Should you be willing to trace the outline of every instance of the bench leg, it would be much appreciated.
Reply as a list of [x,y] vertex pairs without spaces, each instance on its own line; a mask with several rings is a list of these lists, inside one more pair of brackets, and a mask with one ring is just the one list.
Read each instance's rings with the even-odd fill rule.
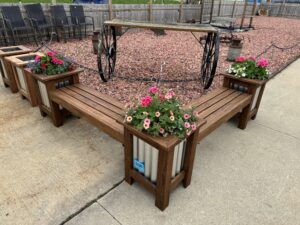
[[250,111],[250,104],[244,108],[241,114],[239,121],[238,128],[243,129],[243,131],[246,127],[248,122]]
[[172,168],[174,152],[174,148],[170,151],[160,151],[159,154],[158,165],[158,169],[157,184],[156,189],[155,204],[159,209],[164,210],[169,204],[169,199],[171,188],[171,182]]
[[198,131],[194,133],[189,137],[188,138],[186,148],[185,158],[184,165],[185,177],[183,181],[183,185],[185,188],[189,186],[191,182],[192,173],[193,169],[194,160],[196,152],[197,142],[197,137]]
[[127,129],[124,129],[124,144],[125,168],[125,180],[128,184],[132,185],[134,181],[130,174],[130,172],[133,166],[133,138],[131,134],[129,133]]
[[51,102],[51,109],[53,124],[57,127],[62,126],[63,122],[63,117],[58,104],[52,101]]

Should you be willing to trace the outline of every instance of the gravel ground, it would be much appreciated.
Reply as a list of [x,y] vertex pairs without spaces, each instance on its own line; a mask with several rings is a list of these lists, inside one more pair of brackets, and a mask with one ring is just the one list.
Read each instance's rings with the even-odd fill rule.
[[[116,76],[107,83],[103,83],[97,73],[89,70],[85,70],[80,77],[81,82],[102,92],[110,95],[121,101],[126,102],[133,96],[140,97],[151,86],[151,82],[131,81],[118,78],[118,76],[127,77],[145,77],[150,78],[152,77],[170,80],[187,79],[197,79],[200,75],[200,63],[203,51],[196,39],[189,32],[182,32],[166,31],[167,35],[161,36],[156,36],[151,30],[140,30],[127,33],[118,40],[117,45],[118,52],[117,57],[117,64],[115,70]],[[259,17],[255,17],[254,22],[255,30],[235,34],[244,38],[244,43],[242,55],[247,56],[256,56],[263,52],[272,43],[280,47],[288,47],[293,45],[299,43],[296,47],[283,51],[279,49],[272,48],[261,56],[270,60],[270,72],[274,72],[285,66],[289,61],[300,54],[300,20],[279,18]],[[96,56],[92,52],[91,38],[88,38],[81,41],[73,40],[66,43],[61,43],[53,42],[50,47],[55,50],[63,53],[77,62],[93,69],[97,69]],[[201,96],[205,93],[199,81],[181,82],[162,83],[159,85],[168,88],[172,88],[183,102],[187,102],[194,98]],[[219,56],[218,72],[224,72],[230,63],[226,61],[228,48],[225,44],[221,44]],[[209,91],[221,85],[223,79],[217,74]],[[160,66],[164,64],[162,72]],[[205,33],[200,33],[200,35],[205,35]]]

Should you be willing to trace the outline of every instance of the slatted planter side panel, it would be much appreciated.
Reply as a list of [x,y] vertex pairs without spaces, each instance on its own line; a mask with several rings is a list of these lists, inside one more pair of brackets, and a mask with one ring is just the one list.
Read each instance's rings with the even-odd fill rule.
[[[141,139],[133,135],[133,167],[137,170],[152,182],[156,183],[157,179],[158,157],[159,151]],[[174,151],[174,155],[172,169],[172,178],[179,174],[183,168],[183,164],[186,145],[186,140],[184,140],[176,146]]]

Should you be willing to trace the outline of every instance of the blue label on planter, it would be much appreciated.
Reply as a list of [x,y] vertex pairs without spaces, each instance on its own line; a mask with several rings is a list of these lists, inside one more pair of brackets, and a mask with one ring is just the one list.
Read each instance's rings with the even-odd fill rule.
[[145,171],[144,163],[139,161],[136,159],[134,161],[134,168],[137,169],[140,173],[144,173]]

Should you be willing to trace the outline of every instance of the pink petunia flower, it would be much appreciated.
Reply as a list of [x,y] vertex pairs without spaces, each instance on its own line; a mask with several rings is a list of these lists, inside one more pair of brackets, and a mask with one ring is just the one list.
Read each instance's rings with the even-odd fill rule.
[[127,122],[131,122],[132,121],[132,117],[131,116],[127,116],[126,120]]
[[145,130],[149,129],[150,125],[145,123],[144,124],[144,129],[147,129]]
[[54,52],[50,51],[48,51],[47,54],[48,56],[52,57],[56,54]]
[[155,114],[156,117],[160,117],[160,112],[158,110]]
[[62,65],[64,64],[64,61],[59,59],[57,60],[57,64]]
[[143,98],[142,98],[140,102],[140,104],[144,107],[146,107],[150,105],[152,101],[152,97],[151,96],[147,96]]
[[185,113],[183,117],[185,118],[183,119],[189,119],[190,117],[190,115],[186,113],[186,115]]
[[151,94],[155,94],[160,90],[156,87],[158,86],[154,86],[150,88],[149,91]]
[[37,55],[35,58],[35,61],[38,62],[41,60],[41,57]]
[[264,58],[262,58],[258,60],[257,65],[257,66],[266,67],[268,66],[268,60]]
[[165,99],[169,100],[173,98],[175,95],[175,93],[171,90],[165,95]]
[[191,126],[191,127],[194,132],[197,128],[196,124],[194,122]]
[[190,128],[190,123],[189,122],[185,122],[184,124],[185,128]]
[[159,98],[162,103],[165,99],[165,96],[163,94],[159,94]]
[[160,128],[159,131],[162,135],[164,133],[164,129],[162,128]]
[[144,124],[150,124],[151,122],[152,121],[148,118],[147,117],[144,121]]
[[237,62],[242,62],[246,60],[247,59],[243,56],[239,56],[241,57],[238,57],[234,60]]

